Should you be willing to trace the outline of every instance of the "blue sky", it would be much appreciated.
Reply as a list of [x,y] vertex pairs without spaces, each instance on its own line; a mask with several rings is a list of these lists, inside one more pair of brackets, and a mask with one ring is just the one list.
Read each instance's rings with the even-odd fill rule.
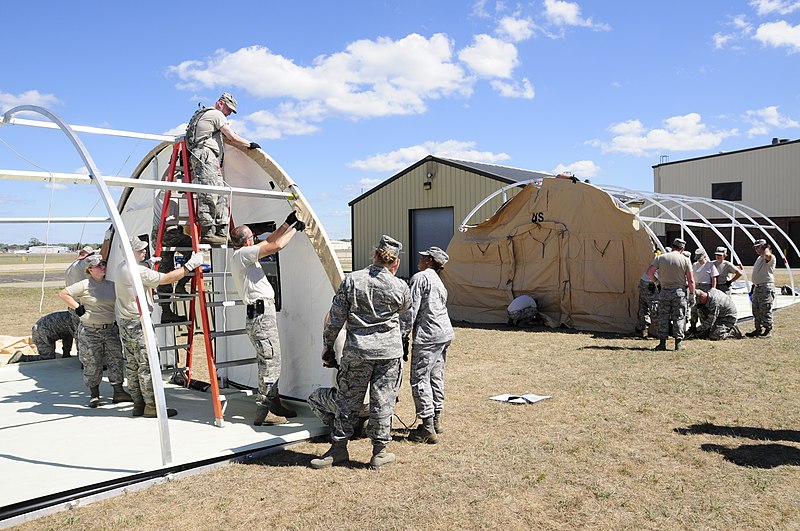
[[[800,126],[800,0],[585,1],[540,0],[523,2],[411,1],[275,2],[14,2],[4,6],[0,44],[4,50],[0,80],[0,111],[25,103],[45,106],[69,123],[153,133],[181,132],[199,101],[211,106],[223,90],[237,96],[239,112],[230,123],[241,136],[259,143],[301,187],[332,238],[350,237],[348,201],[429,154],[551,172],[566,170],[597,183],[652,191],[652,167],[663,155],[675,160],[768,144],[773,137],[796,139]],[[0,182],[0,217],[104,215],[92,187]],[[59,132],[11,125],[0,127],[0,169],[75,172],[83,165],[72,147]],[[127,176],[155,143],[81,135],[102,174]],[[54,241],[99,241],[105,227],[73,225],[44,226],[2,224],[0,242],[26,242],[32,237]]]

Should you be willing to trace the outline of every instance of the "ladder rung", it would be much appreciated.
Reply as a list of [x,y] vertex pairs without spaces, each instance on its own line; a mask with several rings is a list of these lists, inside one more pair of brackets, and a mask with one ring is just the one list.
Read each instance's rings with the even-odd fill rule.
[[183,344],[178,344],[171,346],[169,346],[159,347],[159,352],[161,352],[177,350],[184,348],[188,348],[190,345],[187,343]]
[[186,321],[182,321],[166,323],[154,323],[154,328],[163,328],[170,327],[185,326],[191,324],[191,321],[187,320]]
[[159,304],[171,302],[192,301],[197,295],[195,294],[180,294],[164,297],[156,297],[155,302]]
[[[173,252],[187,252],[195,250],[191,247],[162,247],[162,252],[166,251]],[[209,244],[198,244],[198,250],[211,250],[211,245]]]
[[217,369],[222,368],[252,364],[257,362],[257,360],[254,356],[254,358],[250,358],[238,360],[224,361],[215,363],[215,366]]
[[247,329],[235,329],[237,330],[220,331],[210,332],[210,336],[212,339],[220,337],[225,337],[238,335],[242,335],[247,333]]
[[232,276],[232,273],[229,271],[225,272],[215,272],[203,273],[204,278],[205,277],[219,277]]
[[212,307],[219,307],[235,305],[244,305],[244,302],[241,300],[230,300],[226,301],[208,301],[205,306]]

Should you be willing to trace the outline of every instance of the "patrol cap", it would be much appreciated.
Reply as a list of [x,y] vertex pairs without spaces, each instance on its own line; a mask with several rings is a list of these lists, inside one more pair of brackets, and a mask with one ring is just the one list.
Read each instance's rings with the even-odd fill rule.
[[766,245],[766,240],[762,239],[758,239],[754,241],[753,246],[756,247],[764,245]]
[[424,251],[420,251],[419,254],[422,255],[429,256],[440,265],[443,266],[446,264],[449,259],[449,255],[439,247],[433,246]]
[[684,250],[682,253],[685,257],[690,258],[691,258],[691,253],[688,251]]
[[88,255],[90,255],[94,253],[95,252],[93,248],[90,246],[85,246],[79,250],[79,253],[85,253]]
[[398,257],[402,248],[402,244],[398,241],[387,235],[382,235],[380,240],[377,246],[377,249],[382,249],[395,256]]
[[228,92],[223,92],[219,99],[219,100],[225,103],[230,109],[234,113],[238,112],[236,109],[237,103],[236,99]]
[[675,238],[673,241],[672,245],[673,249],[678,248],[682,249],[686,246],[686,241],[680,238]]
[[86,272],[90,268],[101,264],[106,262],[99,253],[91,255],[85,259],[84,258],[84,263],[86,267]]
[[134,236],[135,237],[130,238],[130,243],[133,251],[140,251],[146,249],[148,245],[138,237]]
[[705,256],[706,256],[707,253],[701,248],[697,248],[694,253],[697,258],[699,258]]
[[718,246],[715,251],[715,255],[724,255],[727,253],[727,249],[725,247],[721,246]]

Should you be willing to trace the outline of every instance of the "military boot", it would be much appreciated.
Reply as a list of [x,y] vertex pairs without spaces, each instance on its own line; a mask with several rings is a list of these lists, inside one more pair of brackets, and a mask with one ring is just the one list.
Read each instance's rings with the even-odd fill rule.
[[134,402],[134,401],[130,394],[124,390],[122,384],[112,384],[113,389],[113,393],[112,402],[115,403]]
[[675,339],[674,348],[675,351],[681,350],[685,350],[685,346],[682,345],[682,340],[680,339]]
[[7,364],[12,364],[24,362],[29,361],[27,360],[28,356],[19,351],[16,351],[7,362]]
[[396,461],[395,455],[392,453],[386,452],[384,444],[375,444],[373,447],[373,454],[369,464],[372,469],[379,469]]
[[666,351],[667,349],[666,343],[666,339],[662,339],[659,343],[653,350],[656,351]]
[[134,403],[132,411],[132,416],[135,417],[142,417],[144,414],[145,407],[145,403],[142,401],[140,402],[134,401]]
[[[157,418],[157,409],[155,405],[145,404],[143,412],[143,418]],[[177,410],[172,408],[166,408],[167,413],[168,417],[173,417],[177,415]]]
[[434,429],[436,434],[440,434],[444,433],[444,428],[441,420],[442,412],[438,411],[434,413],[433,421]]
[[186,320],[177,314],[168,306],[162,306],[161,319],[160,319],[162,324],[182,322]]
[[760,337],[765,338],[773,337],[772,336],[772,328],[768,328],[770,327],[767,328],[766,327]]
[[259,404],[254,417],[253,424],[256,426],[268,425],[266,426],[286,424],[288,422],[286,418],[281,416],[278,416],[271,412],[267,401],[263,404]]
[[100,401],[99,386],[91,386],[90,389],[90,400],[88,404],[90,408],[96,408],[100,405]]
[[227,244],[227,237],[218,236],[216,233],[215,226],[211,225],[201,227],[201,241],[200,243],[212,245],[223,245]]
[[344,440],[342,441],[334,441],[328,451],[319,458],[312,459],[310,463],[311,468],[316,469],[330,468],[332,466],[346,465],[349,461],[349,453],[347,447],[348,440]]
[[226,223],[225,225],[220,225],[216,226],[216,235],[220,237],[225,239],[226,245],[231,243],[229,232],[229,227]]
[[275,398],[269,400],[268,403],[269,410],[277,416],[288,418],[293,418],[297,416],[297,412],[284,406],[281,401],[280,397],[276,396]]
[[438,443],[438,437],[434,428],[433,417],[430,417],[422,419],[422,423],[414,429],[410,431],[408,438],[410,441],[423,443],[434,444]]
[[761,328],[757,328],[752,331],[745,334],[745,336],[750,337],[758,337],[762,335],[762,331]]

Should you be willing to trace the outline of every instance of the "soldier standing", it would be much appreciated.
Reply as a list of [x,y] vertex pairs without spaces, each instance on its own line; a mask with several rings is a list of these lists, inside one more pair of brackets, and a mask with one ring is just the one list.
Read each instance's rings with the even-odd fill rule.
[[89,277],[66,288],[59,293],[59,297],[80,317],[80,324],[77,335],[79,348],[78,355],[83,367],[83,382],[90,390],[89,408],[97,408],[100,404],[99,386],[102,380],[103,366],[108,366],[109,380],[113,388],[113,403],[132,402],[131,396],[123,390],[124,372],[124,362],[118,327],[115,321],[115,288],[114,283],[106,279],[106,261],[96,253],[84,259],[85,270]]
[[275,293],[261,266],[259,260],[280,251],[288,245],[295,233],[305,229],[305,223],[298,220],[294,211],[286,218],[284,223],[268,236],[264,241],[254,244],[254,235],[251,229],[245,225],[238,226],[230,233],[235,251],[231,259],[231,273],[239,295],[247,306],[246,330],[249,338],[255,349],[258,367],[258,379],[259,403],[253,422],[255,426],[287,423],[286,418],[296,417],[297,413],[283,405],[280,399],[278,385],[281,368],[281,353],[275,304]]
[[708,292],[701,290],[697,290],[697,303],[696,307],[701,321],[698,330],[698,337],[714,340],[722,340],[731,338],[742,339],[741,333],[736,325],[737,319],[737,311],[734,303],[730,296],[718,289],[712,288]]
[[764,239],[759,239],[754,242],[755,251],[759,254],[754,265],[751,280],[753,284],[752,300],[751,304],[755,327],[753,331],[745,334],[749,337],[771,337],[773,321],[774,286],[774,275],[776,261],[769,245]]
[[[213,107],[198,109],[190,120],[185,135],[193,178],[200,184],[216,186],[223,186],[222,166],[224,149],[222,136],[227,142],[243,149],[256,149],[261,147],[256,143],[248,141],[235,133],[226,118],[232,113],[236,113],[237,100],[229,93],[224,92]],[[224,194],[197,193],[198,205],[197,220],[201,227],[201,243],[222,245],[228,242],[228,227],[230,218],[228,200],[228,196]]]
[[323,363],[333,348],[334,342],[343,326],[347,324],[347,333],[340,364],[334,426],[331,433],[332,445],[324,455],[311,461],[310,466],[316,469],[345,464],[349,461],[348,441],[353,435],[357,412],[361,408],[368,386],[370,395],[369,433],[373,447],[370,466],[377,469],[395,462],[395,455],[385,451],[385,447],[391,440],[391,425],[401,373],[402,340],[400,314],[408,310],[411,304],[409,286],[395,275],[400,264],[399,255],[403,244],[388,236],[383,235],[373,255],[372,265],[345,277],[333,299],[329,315],[329,321],[323,332]]
[[691,263],[683,253],[686,241],[677,237],[673,242],[671,251],[657,256],[647,270],[648,277],[654,282],[658,279],[661,285],[661,291],[659,295],[659,328],[658,337],[660,342],[653,350],[662,351],[667,350],[666,343],[668,336],[670,323],[672,324],[675,341],[675,351],[683,348],[681,344],[684,337],[684,328],[686,319],[687,299],[686,291],[688,286],[689,305],[694,305],[695,285]]
[[741,271],[729,261],[726,259],[727,249],[722,246],[718,246],[715,251],[715,257],[714,264],[719,274],[717,278],[717,284],[716,288],[729,295],[732,283],[739,279],[742,275]]
[[432,247],[419,253],[418,271],[410,280],[411,303],[410,314],[410,330],[406,330],[403,341],[408,342],[409,331],[413,336],[411,355],[411,374],[410,383],[417,416],[422,424],[409,433],[409,441],[435,444],[439,441],[437,434],[443,433],[441,417],[444,406],[444,376],[447,349],[454,338],[454,334],[447,310],[447,291],[439,276],[449,258],[446,252],[438,247]]
[[[134,405],[132,412],[133,417],[155,418],[157,414],[152,379],[142,324],[140,311],[152,311],[151,288],[175,282],[203,263],[203,256],[201,252],[193,253],[188,261],[181,267],[166,274],[160,273],[142,265],[148,245],[137,237],[132,237],[130,243],[135,257],[138,263],[138,269],[141,281],[145,288],[147,298],[146,305],[137,299],[126,261],[121,262],[118,266],[115,285],[116,291],[116,312],[118,319],[121,339],[126,358],[126,371],[128,386]],[[176,410],[168,408],[167,413],[170,417],[177,414]]]

